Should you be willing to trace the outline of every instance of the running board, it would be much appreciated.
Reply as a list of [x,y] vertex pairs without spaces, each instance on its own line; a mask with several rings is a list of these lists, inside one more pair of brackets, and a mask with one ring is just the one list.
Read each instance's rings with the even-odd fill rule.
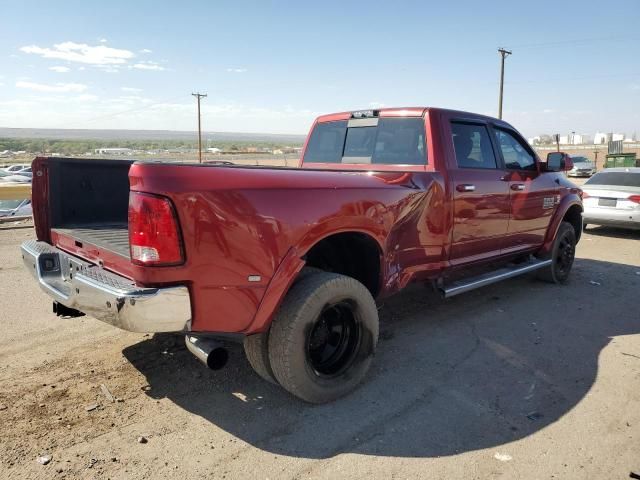
[[506,267],[470,278],[454,282],[440,289],[445,299],[485,286],[549,266],[553,260],[545,260],[533,259],[525,263]]

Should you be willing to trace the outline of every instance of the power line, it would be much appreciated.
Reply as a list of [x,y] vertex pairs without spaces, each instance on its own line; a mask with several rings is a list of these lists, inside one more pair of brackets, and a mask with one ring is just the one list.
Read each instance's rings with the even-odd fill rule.
[[561,45],[574,44],[598,42],[609,41],[617,41],[636,38],[639,36],[637,35],[621,35],[602,37],[596,37],[582,38],[538,43],[514,45],[517,49],[522,49],[544,47],[549,47]]
[[198,143],[199,159],[199,163],[202,163],[202,149],[201,126],[201,117],[200,108],[201,98],[206,98],[208,94],[203,94],[199,93],[192,93],[192,97],[193,96],[197,98],[197,104],[198,126]]
[[131,113],[143,110],[150,109],[169,102],[182,98],[182,95],[171,98],[150,104],[148,104],[140,107],[136,107],[131,109],[126,110],[98,116],[83,120],[83,124],[90,123],[95,121],[119,116],[127,113]]

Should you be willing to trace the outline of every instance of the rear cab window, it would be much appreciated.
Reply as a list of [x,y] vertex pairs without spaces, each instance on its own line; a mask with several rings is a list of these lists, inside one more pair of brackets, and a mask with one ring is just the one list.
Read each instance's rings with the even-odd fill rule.
[[303,159],[303,163],[369,164],[386,165],[418,165],[422,166],[427,164],[425,126],[423,117],[373,117],[317,123],[311,135]]
[[486,126],[482,124],[459,122],[451,122],[452,139],[458,168],[493,169],[499,168],[498,167],[490,137]]

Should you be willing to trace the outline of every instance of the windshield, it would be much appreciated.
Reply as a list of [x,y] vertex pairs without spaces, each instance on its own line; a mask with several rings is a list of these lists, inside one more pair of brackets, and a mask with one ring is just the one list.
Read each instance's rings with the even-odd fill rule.
[[425,131],[423,118],[380,118],[365,122],[360,126],[356,122],[340,121],[320,123],[314,128],[306,149],[303,161],[307,163],[363,163],[397,165],[426,165]]
[[20,206],[20,204],[24,201],[22,200],[0,200],[0,210],[12,210]]
[[630,172],[602,172],[596,174],[587,181],[584,185],[598,185],[617,186],[636,187],[640,187],[640,173]]
[[572,160],[574,164],[577,163],[592,163],[585,157],[571,157]]

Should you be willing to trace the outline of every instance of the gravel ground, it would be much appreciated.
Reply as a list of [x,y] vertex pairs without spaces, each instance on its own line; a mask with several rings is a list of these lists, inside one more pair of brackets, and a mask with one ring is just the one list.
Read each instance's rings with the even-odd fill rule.
[[286,479],[386,478],[476,479],[627,478],[640,467],[640,233],[601,228],[589,229],[580,243],[570,284],[556,287],[525,276],[444,301],[420,287],[414,287],[386,302],[381,311],[382,326],[379,350],[367,382],[357,392],[333,404],[309,407],[254,375],[238,346],[231,345],[231,361],[223,371],[209,372],[185,350],[181,338],[169,335],[149,336],[118,331],[91,318],[57,319],[51,312],[51,304],[22,267],[18,247],[22,241],[33,236],[32,228],[4,228],[0,229],[0,423],[0,478],[89,478],[93,479],[218,478]]

